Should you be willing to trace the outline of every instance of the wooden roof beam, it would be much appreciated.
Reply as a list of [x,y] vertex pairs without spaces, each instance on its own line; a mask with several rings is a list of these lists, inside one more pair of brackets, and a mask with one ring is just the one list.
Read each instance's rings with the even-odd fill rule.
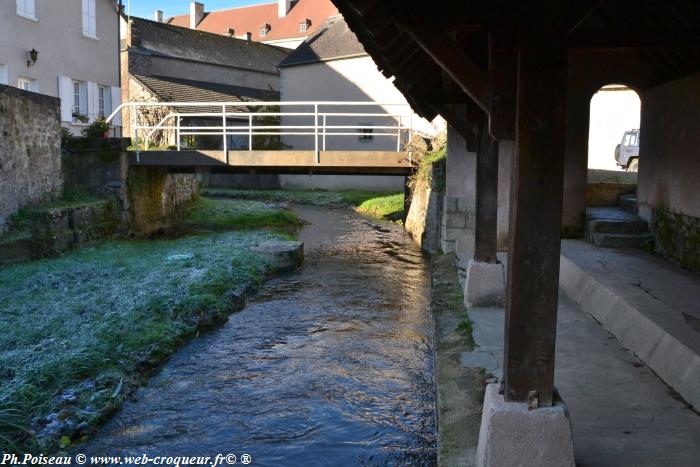
[[587,19],[591,16],[594,12],[605,0],[570,0],[568,4],[568,10],[566,19],[567,23],[566,28],[568,32],[573,32],[577,28]]
[[579,29],[569,34],[567,41],[569,49],[654,49],[662,48],[695,49],[700,48],[700,29],[682,30],[647,30],[643,29],[629,29],[615,30]]
[[487,75],[468,58],[449,36],[442,32],[433,30],[422,21],[406,18],[401,18],[399,26],[437,63],[464,92],[471,97],[474,102],[485,111],[489,112],[489,105],[490,83]]
[[478,120],[470,116],[475,110],[480,114],[483,113],[474,107],[470,107],[469,104],[461,104],[455,105],[431,102],[431,106],[447,121],[449,125],[459,133],[465,141],[468,152],[474,152],[478,144],[477,126]]

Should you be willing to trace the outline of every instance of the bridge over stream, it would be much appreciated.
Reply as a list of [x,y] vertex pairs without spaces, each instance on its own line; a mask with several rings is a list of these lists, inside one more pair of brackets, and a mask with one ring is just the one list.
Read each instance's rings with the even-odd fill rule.
[[414,117],[409,105],[371,102],[133,102],[121,104],[107,119],[108,124],[116,118],[121,118],[124,131],[132,140],[130,162],[135,165],[179,167],[215,167],[237,172],[290,174],[385,175],[408,176],[415,167],[409,146],[414,130]]

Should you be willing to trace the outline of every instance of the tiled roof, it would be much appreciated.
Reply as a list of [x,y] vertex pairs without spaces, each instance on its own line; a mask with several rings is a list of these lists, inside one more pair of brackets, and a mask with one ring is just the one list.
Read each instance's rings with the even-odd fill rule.
[[[195,29],[220,34],[226,34],[232,27],[235,36],[240,36],[250,31],[253,41],[272,41],[305,37],[312,33],[330,16],[338,14],[337,9],[330,0],[299,0],[292,8],[285,17],[279,18],[277,2],[273,3],[228,9],[206,13],[203,19]],[[175,16],[168,20],[169,24],[185,27],[189,27],[189,14]],[[266,36],[260,36],[259,31],[264,24],[270,25],[270,29]],[[308,29],[304,32],[300,31],[300,24],[308,20]]]
[[[267,91],[258,89],[207,82],[159,76],[132,75],[163,102],[240,102],[263,101],[279,101],[279,93],[271,90]],[[185,107],[178,107],[177,110],[181,112],[220,111],[220,107],[216,109]],[[228,111],[235,110],[229,107]]]
[[342,17],[338,15],[329,18],[318,28],[316,32],[307,39],[280,63],[279,67],[285,67],[304,64],[314,63],[336,59],[367,55],[363,47]]
[[280,47],[223,36],[138,18],[132,18],[131,28],[132,46],[144,52],[177,58],[235,67],[278,75],[279,73],[277,66],[290,51]]

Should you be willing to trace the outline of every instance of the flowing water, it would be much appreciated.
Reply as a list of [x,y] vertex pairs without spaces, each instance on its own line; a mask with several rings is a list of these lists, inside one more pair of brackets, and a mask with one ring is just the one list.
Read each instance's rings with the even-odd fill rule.
[[430,277],[426,260],[400,226],[368,220],[347,210],[295,206],[302,218],[310,223],[299,236],[305,243],[306,262],[299,272],[271,280],[242,312],[232,315],[229,322],[219,330],[203,335],[174,355],[158,374],[82,450],[90,454],[143,455],[155,456],[235,454],[252,456],[253,465],[291,466],[296,465],[434,465],[436,461],[433,372],[429,302]]

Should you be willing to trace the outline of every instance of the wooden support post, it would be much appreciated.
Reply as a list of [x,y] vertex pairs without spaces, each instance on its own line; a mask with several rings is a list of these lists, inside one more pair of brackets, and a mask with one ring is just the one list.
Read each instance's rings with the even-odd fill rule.
[[528,3],[520,23],[516,127],[516,148],[512,171],[510,239],[505,337],[504,396],[506,401],[519,402],[529,401],[531,406],[551,406],[555,395],[553,386],[558,288],[565,141],[567,62],[563,6],[552,2],[537,2],[532,5]]
[[479,146],[477,152],[476,185],[475,248],[474,260],[483,263],[496,263],[497,237],[498,180],[498,141],[490,136],[487,122],[485,118],[479,126]]
[[564,193],[563,214],[562,225],[572,234],[583,234],[584,230],[587,188],[588,166],[588,146],[590,115],[590,105],[591,93],[586,89],[575,89],[570,81],[569,88],[569,93],[567,97],[567,118],[565,160]]
[[517,74],[517,55],[514,45],[515,41],[512,31],[518,30],[512,22],[504,20],[498,23],[498,30],[492,30],[489,36],[489,72],[492,86],[490,98],[489,129],[490,135],[498,140],[514,140],[515,134],[515,109]]

